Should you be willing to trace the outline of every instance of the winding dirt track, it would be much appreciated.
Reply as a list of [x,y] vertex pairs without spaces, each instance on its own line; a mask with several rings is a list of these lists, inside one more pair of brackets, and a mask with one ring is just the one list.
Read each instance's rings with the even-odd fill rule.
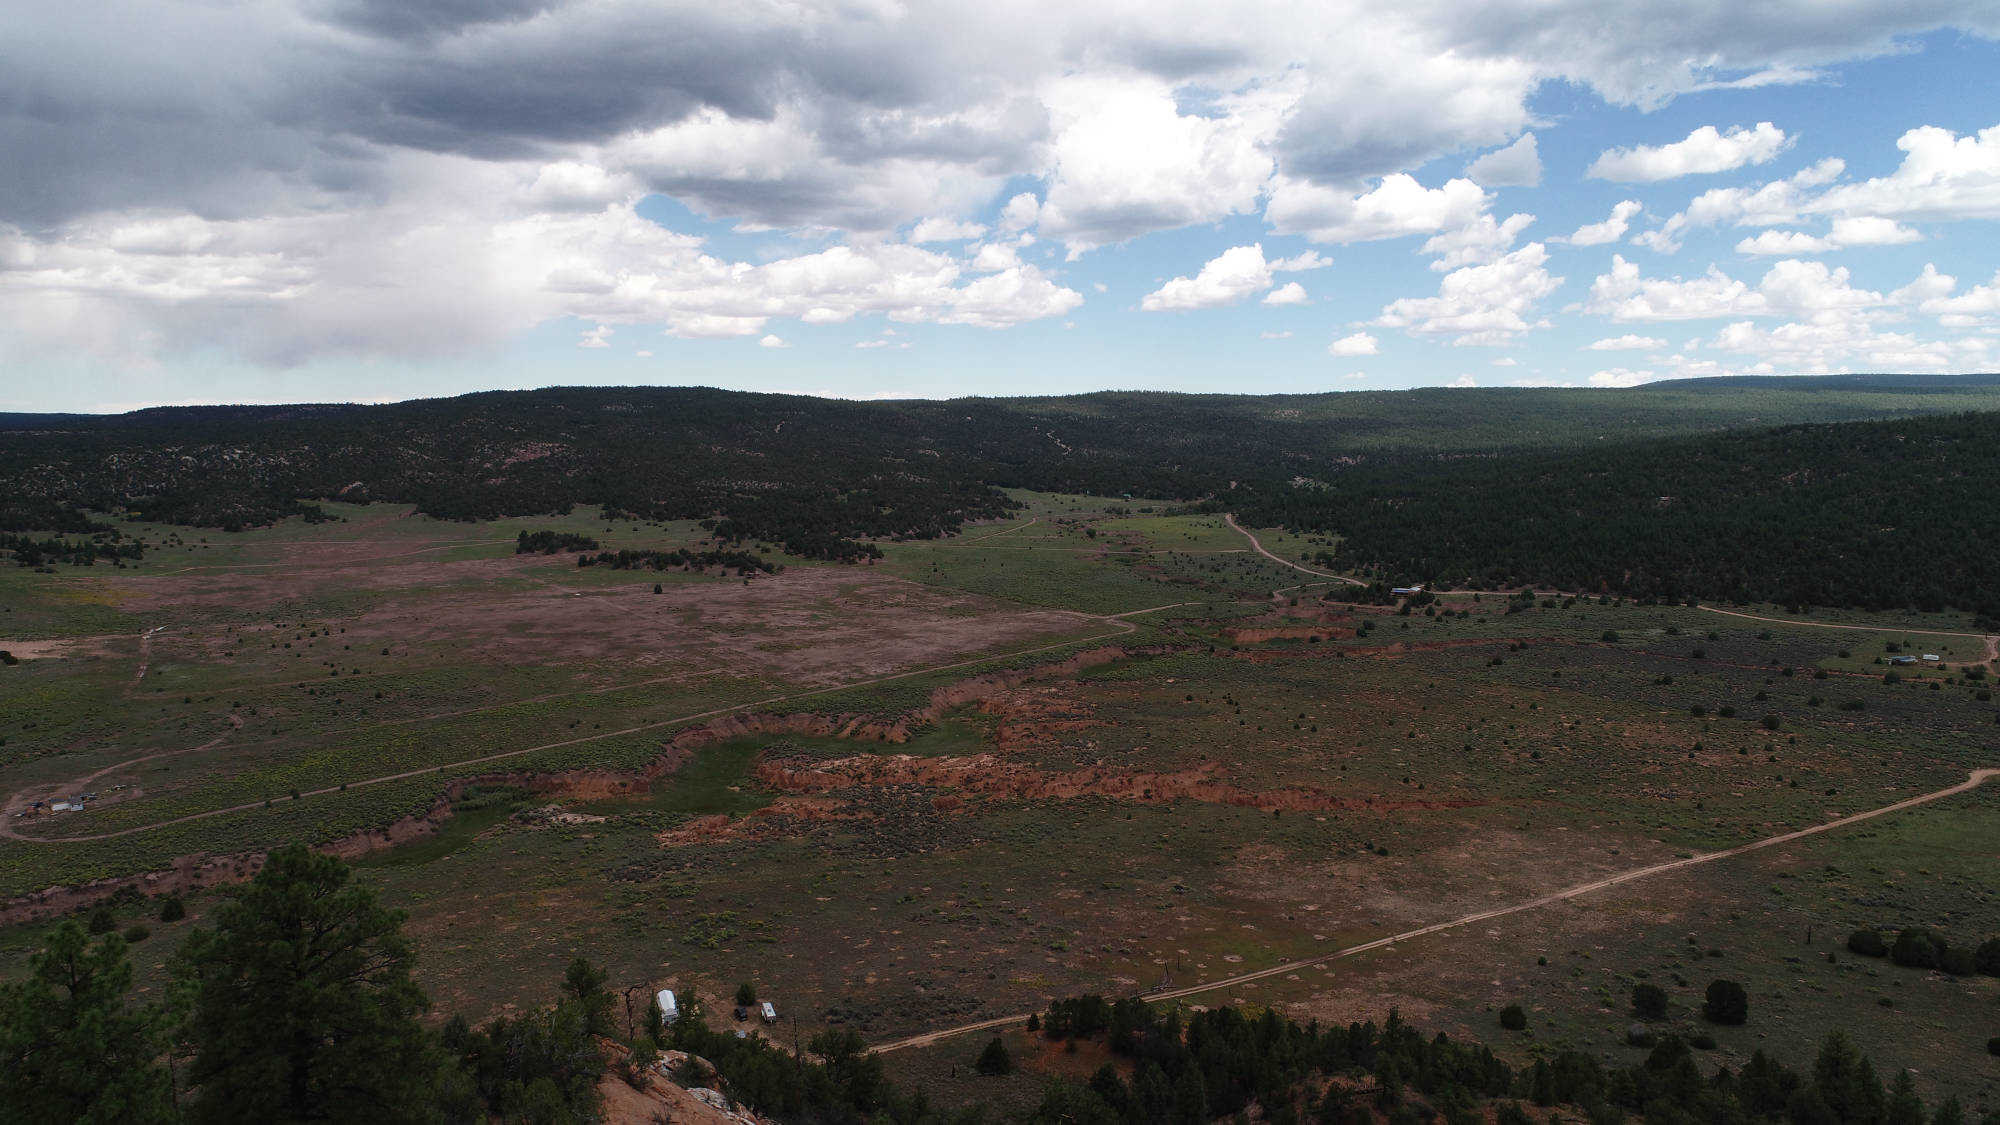
[[1880,633],[1888,632],[1924,636],[1941,636],[1979,639],[1985,643],[1985,659],[1989,662],[2000,658],[2000,636],[1978,633],[1868,625],[1802,621],[1790,618],[1771,617],[1721,609],[1706,605],[1697,605],[1698,609],[1712,613],[1750,620],[1793,626]]
[[129,697],[132,691],[137,688],[149,670],[151,646],[154,635],[163,631],[166,626],[156,626],[146,630],[140,636],[138,659],[135,673],[132,680],[124,690],[124,694]]
[[[1182,602],[1107,615],[1067,611],[1075,616],[1112,625],[1112,631],[1060,641],[1013,652],[985,655],[808,691],[780,695],[623,728],[401,772],[300,792],[302,798],[413,778],[503,760],[541,751],[625,736],[772,705],[944,671],[1045,652],[1129,634],[1138,629],[1128,618],[1198,603]],[[0,823],[0,836],[38,844],[68,844],[119,838],[165,827],[265,807],[262,800],[195,813],[116,831],[86,835],[42,837],[18,834],[10,823]],[[145,758],[105,768],[90,776],[94,779]],[[199,747],[146,756],[158,757],[206,749],[215,742]]]
[[[1148,1001],[1178,999],[1247,983],[1379,949],[1438,933],[1546,906],[1643,879],[1714,862],[1770,848],[1967,792],[2000,774],[2000,769],[1987,768],[1972,771],[1965,782],[1878,808],[1725,849],[1635,869],[1533,898],[1505,907],[1475,913],[1302,959],[1182,988],[1137,994]],[[1030,1013],[1022,1012],[878,1044],[870,1048],[877,1053],[929,1046],[951,1037],[1012,1025],[1025,1021]]]
[[971,543],[1007,535],[1023,530],[1039,522],[1039,516],[1031,518],[1024,523],[988,532],[962,541],[964,543]]
[[1287,560],[1265,548],[1255,534],[1239,525],[1232,513],[1225,513],[1225,520],[1228,526],[1246,537],[1254,550],[1271,560],[1289,568],[1308,574],[1356,586],[1366,586],[1365,582],[1349,577],[1315,569]]

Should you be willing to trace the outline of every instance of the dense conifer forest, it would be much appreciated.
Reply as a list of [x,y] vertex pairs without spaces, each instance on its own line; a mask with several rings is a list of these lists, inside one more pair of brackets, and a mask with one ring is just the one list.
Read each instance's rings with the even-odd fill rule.
[[1497,461],[1436,460],[1357,469],[1327,488],[1267,487],[1229,500],[1244,520],[1341,534],[1337,561],[1380,568],[1388,579],[1495,588],[1527,584],[1678,600],[1693,597],[1786,604],[1965,609],[2000,617],[2000,413],[1778,429],[1637,443],[1585,452],[1516,456]]
[[1969,413],[2000,408],[2000,377],[1841,376],[1824,378],[1699,380],[1627,390],[1436,390],[1258,397],[1113,392],[1064,398],[857,402],[700,389],[602,388],[490,393],[390,405],[166,408],[115,416],[0,415],[0,476],[14,486],[0,509],[0,531],[89,532],[105,512],[231,530],[293,516],[323,518],[314,500],[392,501],[457,520],[556,513],[587,503],[639,519],[705,519],[725,543],[774,542],[795,556],[848,562],[873,557],[870,539],[933,538],[1011,510],[1004,488],[1134,496],[1238,511],[1247,522],[1338,534],[1335,562],[1392,578],[1497,586],[1534,583],[1652,597],[1968,608],[1990,613],[2000,515],[1993,502],[1995,415]]

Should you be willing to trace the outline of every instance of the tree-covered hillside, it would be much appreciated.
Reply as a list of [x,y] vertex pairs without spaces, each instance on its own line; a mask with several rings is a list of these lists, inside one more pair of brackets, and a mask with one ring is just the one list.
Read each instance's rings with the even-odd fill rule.
[[1986,413],[1896,421],[1807,426],[1641,442],[1577,452],[1520,455],[1485,461],[1437,460],[1357,469],[1328,488],[1265,485],[1230,499],[1252,522],[1337,532],[1343,537],[1338,556],[1347,565],[1381,568],[1387,578],[1492,588],[1526,583],[1677,599],[1699,597],[1805,605],[1956,607],[2000,619],[2000,414]]
[[[382,405],[164,408],[116,416],[0,415],[0,531],[89,531],[90,511],[225,528],[270,522],[322,499],[396,501],[448,519],[537,514],[589,503],[646,517],[711,519],[722,538],[776,541],[805,557],[857,558],[860,538],[934,537],[1009,509],[1001,488],[1124,494],[1239,507],[1253,521],[1339,531],[1348,560],[1408,575],[1547,582],[1649,593],[1874,603],[1920,587],[1919,603],[1963,604],[1987,533],[1976,451],[1917,457],[1928,446],[1874,445],[1853,453],[1845,430],[1795,427],[2000,409],[2000,376],[1870,376],[1771,380],[1703,380],[1626,390],[1430,390],[1284,396],[1229,396],[1120,392],[1056,398],[857,402],[688,388],[559,388]],[[1896,572],[1914,554],[1937,560],[1906,582]],[[1940,489],[1926,488],[1926,473],[1959,471]]]

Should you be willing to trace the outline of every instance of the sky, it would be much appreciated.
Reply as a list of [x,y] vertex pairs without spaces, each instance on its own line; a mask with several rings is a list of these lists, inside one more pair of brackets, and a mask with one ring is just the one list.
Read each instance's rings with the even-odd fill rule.
[[1623,385],[1710,375],[2000,370],[2000,7],[1987,0],[1626,0],[1202,2],[898,3],[893,0],[96,0],[0,6],[0,411],[101,411],[187,403],[394,400],[551,385],[696,385],[859,398],[1082,393],[1100,388],[1265,393],[1442,386]]

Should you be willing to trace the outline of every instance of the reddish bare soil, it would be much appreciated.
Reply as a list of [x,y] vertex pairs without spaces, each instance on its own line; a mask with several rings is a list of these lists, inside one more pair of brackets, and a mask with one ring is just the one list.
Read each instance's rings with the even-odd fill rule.
[[1337,796],[1312,787],[1291,787],[1259,791],[1248,790],[1228,780],[1226,767],[1215,761],[1171,772],[1129,770],[1104,764],[1063,771],[1049,771],[1005,761],[997,755],[983,754],[964,757],[862,756],[815,762],[780,760],[759,763],[754,772],[761,783],[775,790],[797,792],[829,792],[861,787],[913,787],[943,789],[1010,800],[1063,800],[1093,797],[1147,804],[1166,804],[1184,800],[1256,808],[1264,811],[1429,810],[1469,807],[1480,802],[1378,798],[1374,796]]
[[1477,638],[1421,642],[1400,642],[1370,646],[1346,646],[1310,649],[1257,650],[1231,653],[1235,658],[1258,663],[1295,659],[1305,656],[1323,656],[1336,658],[1367,657],[1393,659],[1413,653],[1463,648],[1502,647],[1521,642],[1533,646],[1556,645],[1571,645],[1578,642],[1553,637],[1492,639]]
[[[748,581],[716,577],[669,584],[657,595],[646,575],[615,585],[520,587],[527,570],[550,566],[541,555],[450,562],[417,554],[412,560],[347,571],[232,571],[116,580],[137,595],[132,607],[192,605],[266,610],[334,588],[375,592],[372,607],[340,621],[342,643],[357,649],[390,644],[400,649],[450,646],[455,658],[517,664],[613,662],[626,667],[721,666],[812,686],[936,662],[1080,627],[1078,615],[1017,607],[970,595],[958,595],[863,569],[802,567]],[[220,635],[200,640],[203,660],[226,663],[236,640]]]
[[[593,799],[642,791],[660,778],[677,771],[702,746],[755,733],[797,733],[899,743],[907,740],[911,729],[933,722],[953,708],[989,699],[1039,679],[1063,677],[1137,653],[1156,653],[1166,650],[1101,647],[1049,664],[976,676],[936,689],[926,705],[900,717],[800,713],[788,715],[748,714],[725,716],[677,734],[646,767],[630,771],[494,772],[453,780],[430,810],[320,846],[322,851],[350,857],[432,835],[452,814],[451,804],[473,786],[512,785],[562,797],[585,795]],[[0,902],[0,926],[57,916],[102,900],[129,886],[151,896],[246,881],[262,867],[262,854],[199,854],[181,857],[165,870],[49,889]],[[798,805],[779,810],[797,815],[831,815],[812,806]]]
[[603,1100],[603,1121],[608,1125],[657,1125],[662,1122],[678,1125],[766,1125],[768,1119],[741,1107],[733,1110],[720,1109],[656,1072],[638,1072],[638,1087],[621,1078],[613,1068],[629,1055],[628,1049],[613,1041],[603,1038],[600,1042],[607,1070],[598,1082],[598,1091]]
[[1329,625],[1296,625],[1234,628],[1225,631],[1232,642],[1240,645],[1259,644],[1275,640],[1324,640],[1352,638],[1357,634],[1354,628]]
[[117,642],[128,642],[133,639],[131,635],[107,635],[101,636],[30,640],[0,640],[0,649],[21,660],[113,655],[117,649]]
[[[1187,801],[1255,808],[1265,811],[1403,811],[1463,808],[1482,803],[1471,801],[1390,799],[1371,796],[1337,796],[1315,788],[1297,787],[1252,791],[1229,781],[1222,763],[1210,762],[1177,771],[1140,771],[1100,765],[1055,772],[1010,762],[993,753],[950,758],[870,755],[829,760],[777,759],[758,763],[753,772],[762,786],[782,792],[822,795],[912,789],[941,791],[930,799],[933,810],[958,813],[976,800],[1051,801],[1096,798],[1155,805]],[[658,836],[664,846],[681,846],[743,836],[772,837],[795,825],[780,822],[863,818],[873,815],[860,806],[818,797],[815,804],[791,796],[738,821],[724,816],[707,817]]]

